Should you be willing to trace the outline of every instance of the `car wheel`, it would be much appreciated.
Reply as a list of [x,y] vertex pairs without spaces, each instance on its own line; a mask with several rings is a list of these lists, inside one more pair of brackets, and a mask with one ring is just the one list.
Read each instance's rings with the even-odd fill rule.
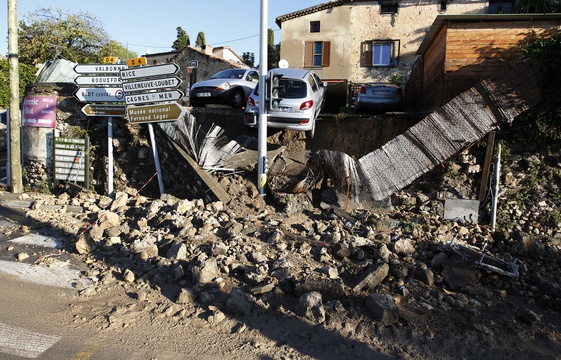
[[315,134],[316,120],[313,121],[312,129],[307,131],[306,132],[306,138],[311,139],[313,139]]
[[231,101],[231,106],[234,108],[242,108],[244,104],[244,95],[243,91],[239,90],[237,90],[232,94]]

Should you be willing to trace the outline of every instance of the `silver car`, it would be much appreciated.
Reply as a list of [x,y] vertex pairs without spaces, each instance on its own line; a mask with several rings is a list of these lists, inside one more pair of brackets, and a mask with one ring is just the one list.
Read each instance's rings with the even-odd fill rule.
[[376,113],[390,111],[401,111],[403,107],[403,90],[399,85],[383,83],[372,84],[362,85],[359,90],[355,105],[355,113],[364,112],[372,112]]
[[191,106],[201,106],[207,104],[218,104],[229,105],[235,108],[242,108],[245,104],[249,96],[259,81],[259,72],[255,69],[229,69],[218,72],[209,79],[203,81],[197,82],[191,87],[189,96]]
[[[270,70],[268,76],[273,72],[281,75],[279,96],[281,100],[278,107],[268,110],[268,127],[295,130],[305,131],[308,138],[314,138],[317,117],[323,109],[326,86],[315,72],[308,70],[288,68],[278,68]],[[244,124],[251,127],[257,127],[259,106],[259,86],[257,86],[248,99],[246,110],[244,114]]]

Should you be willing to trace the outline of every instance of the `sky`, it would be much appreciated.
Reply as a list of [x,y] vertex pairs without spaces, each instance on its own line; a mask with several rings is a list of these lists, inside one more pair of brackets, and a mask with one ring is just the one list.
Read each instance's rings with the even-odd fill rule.
[[[93,15],[102,23],[108,36],[139,55],[171,51],[171,47],[177,36],[177,26],[182,28],[189,34],[191,45],[194,45],[199,31],[204,32],[206,44],[213,46],[229,46],[240,56],[245,52],[254,52],[257,63],[259,59],[260,17],[261,2],[266,0],[206,0],[201,1],[185,0],[137,0],[128,2],[116,0],[17,0],[18,22],[30,13],[43,8],[61,9],[73,13],[83,12]],[[268,0],[268,10],[267,28],[274,29],[275,43],[280,43],[280,29],[274,21],[276,17],[329,1],[330,0]],[[8,54],[8,0],[5,0],[4,5],[0,7],[0,53],[4,55]]]

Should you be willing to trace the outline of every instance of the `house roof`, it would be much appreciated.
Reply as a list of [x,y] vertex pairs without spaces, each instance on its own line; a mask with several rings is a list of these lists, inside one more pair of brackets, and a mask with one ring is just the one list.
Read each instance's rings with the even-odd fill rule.
[[293,12],[284,15],[278,16],[275,20],[276,24],[281,28],[282,26],[282,22],[303,16],[320,11],[331,8],[339,6],[354,1],[352,0],[332,0],[332,1],[324,3]]
[[438,15],[428,31],[416,54],[417,55],[423,55],[430,45],[442,27],[446,22],[476,22],[519,21],[551,20],[561,20],[561,13],[543,13],[539,14],[473,14],[451,15]]

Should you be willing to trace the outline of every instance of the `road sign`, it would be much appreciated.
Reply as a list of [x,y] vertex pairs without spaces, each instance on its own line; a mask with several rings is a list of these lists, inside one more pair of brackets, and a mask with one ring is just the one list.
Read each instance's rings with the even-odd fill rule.
[[176,90],[170,90],[168,91],[159,91],[144,93],[139,93],[127,94],[124,96],[126,105],[133,105],[151,103],[169,101],[173,101],[181,99],[184,95],[182,91]]
[[175,102],[170,102],[172,103],[138,106],[129,106],[127,109],[129,123],[148,123],[153,122],[174,121],[183,118],[185,115],[186,111],[184,107]]
[[190,60],[189,63],[189,67],[194,68],[198,68],[198,60]]
[[54,155],[55,159],[54,164],[54,176],[56,180],[76,181],[85,182],[86,180],[86,173],[89,161],[87,154],[89,150],[89,143],[88,139],[55,137],[55,148]]
[[122,81],[119,75],[114,76],[107,76],[101,75],[99,76],[80,76],[76,77],[74,81],[78,85],[121,85]]
[[113,64],[118,62],[119,59],[117,57],[113,57],[109,56],[111,57],[104,57],[103,59],[103,63],[113,63]]
[[179,66],[173,63],[167,64],[141,67],[129,69],[125,69],[120,72],[121,79],[126,80],[136,79],[155,76],[166,75],[170,75],[174,74],[179,70]]
[[108,116],[123,117],[126,115],[125,106],[123,105],[114,105],[92,104],[87,104],[80,110],[87,116]]
[[74,67],[74,71],[79,74],[118,74],[122,70],[127,69],[127,65],[121,64],[78,64]]
[[145,57],[138,57],[140,58],[128,59],[126,60],[128,66],[131,67],[143,65],[146,65],[147,63],[147,58]]
[[80,88],[73,94],[77,99],[82,102],[91,102],[95,103],[104,102],[124,102],[124,93],[120,87],[102,87],[94,88],[88,87],[90,88]]
[[162,78],[140,81],[130,82],[126,82],[122,84],[122,88],[126,93],[131,92],[144,91],[158,89],[170,88],[174,88],[178,86],[181,82],[180,78],[176,76],[172,77]]

